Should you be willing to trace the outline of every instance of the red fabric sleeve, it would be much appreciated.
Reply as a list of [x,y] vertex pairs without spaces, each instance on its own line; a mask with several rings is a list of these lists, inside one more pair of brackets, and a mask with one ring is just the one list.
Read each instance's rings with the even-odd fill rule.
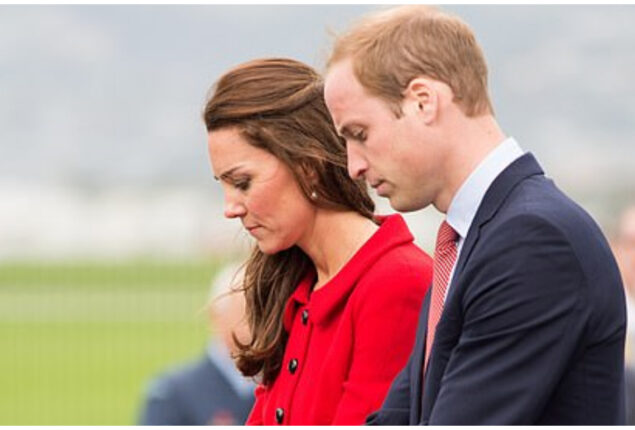
[[335,414],[332,425],[356,425],[363,424],[367,415],[380,408],[391,383],[398,373],[406,364],[413,347],[421,304],[431,279],[431,269],[422,277],[421,272],[405,267],[394,267],[381,271],[378,275],[368,276],[368,281],[351,298],[355,297],[354,338],[354,348],[349,375],[344,384],[344,392]]

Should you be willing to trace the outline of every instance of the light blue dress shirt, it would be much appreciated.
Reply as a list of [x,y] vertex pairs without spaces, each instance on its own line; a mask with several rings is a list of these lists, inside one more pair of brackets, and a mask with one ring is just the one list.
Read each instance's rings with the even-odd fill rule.
[[[477,211],[487,191],[496,178],[511,164],[525,153],[513,137],[509,137],[487,155],[472,172],[458,190],[451,202],[446,217],[448,224],[458,233],[457,246],[457,261],[458,261],[464,242]],[[456,265],[456,261],[451,273],[446,291],[446,297],[449,290]]]

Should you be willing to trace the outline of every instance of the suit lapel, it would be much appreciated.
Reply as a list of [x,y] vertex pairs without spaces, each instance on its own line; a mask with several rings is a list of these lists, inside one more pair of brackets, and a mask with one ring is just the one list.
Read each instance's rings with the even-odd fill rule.
[[[494,181],[488,189],[476,213],[462,247],[449,289],[445,307],[451,306],[464,286],[460,284],[461,275],[479,239],[481,229],[497,212],[510,192],[523,180],[531,176],[544,174],[532,153],[527,153],[516,160],[505,169]],[[433,351],[429,362],[425,380],[421,391],[416,391],[417,395],[422,392],[423,397],[417,406],[417,413],[421,407],[422,418],[418,421],[425,424],[429,421],[433,406],[441,386],[441,380],[448,360],[435,360],[435,356],[450,355],[450,350],[445,355]],[[422,345],[417,351],[425,351],[425,336],[428,324],[424,324]],[[422,368],[424,358],[422,352],[418,357]],[[425,307],[425,321],[427,322],[428,307]],[[421,386],[421,376],[419,372],[419,379],[417,383]],[[444,313],[440,320],[444,319]]]
[[531,153],[527,153],[516,160],[505,169],[494,181],[488,189],[479,207],[473,220],[460,253],[449,290],[447,300],[448,302],[457,292],[456,284],[479,238],[481,229],[497,212],[510,192],[523,180],[530,176],[536,175],[544,173],[535,158]]
[[413,355],[413,368],[411,369],[410,382],[411,393],[410,400],[410,424],[413,425],[419,423],[421,416],[421,402],[423,387],[423,367],[425,350],[426,344],[427,326],[428,315],[432,289],[431,284],[422,304],[414,348],[412,353]]

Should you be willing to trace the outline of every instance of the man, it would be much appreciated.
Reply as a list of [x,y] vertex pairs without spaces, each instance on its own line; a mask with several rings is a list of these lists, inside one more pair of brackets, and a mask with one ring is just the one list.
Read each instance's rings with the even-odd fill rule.
[[337,130],[346,139],[349,174],[354,178],[363,178],[398,211],[415,211],[431,204],[446,215],[436,242],[433,285],[423,304],[416,342],[408,364],[394,381],[381,409],[369,418],[370,424],[620,424],[624,422],[623,354],[625,330],[625,303],[619,272],[606,240],[592,219],[548,180],[532,154],[525,154],[513,138],[505,136],[495,120],[487,89],[487,66],[470,28],[457,18],[430,7],[406,6],[370,15],[336,41],[325,79],[325,98]]
[[244,318],[244,294],[231,292],[231,287],[241,280],[241,273],[237,275],[237,266],[231,265],[224,269],[217,277],[212,285],[208,307],[210,326],[216,337],[209,344],[203,356],[198,361],[181,366],[157,378],[150,383],[146,401],[140,419],[140,425],[227,425],[244,424],[254,402],[253,392],[255,386],[239,374],[230,356],[235,347],[232,336],[234,332],[242,342],[246,340],[247,330]]

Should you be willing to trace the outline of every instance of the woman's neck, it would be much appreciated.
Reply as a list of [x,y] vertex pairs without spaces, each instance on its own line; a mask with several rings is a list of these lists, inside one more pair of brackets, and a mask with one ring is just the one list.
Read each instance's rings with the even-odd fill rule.
[[339,212],[322,210],[317,214],[315,223],[311,232],[305,243],[299,245],[313,262],[317,272],[317,280],[314,291],[320,288],[330,281],[351,258],[377,230],[378,226],[372,221],[355,212]]

